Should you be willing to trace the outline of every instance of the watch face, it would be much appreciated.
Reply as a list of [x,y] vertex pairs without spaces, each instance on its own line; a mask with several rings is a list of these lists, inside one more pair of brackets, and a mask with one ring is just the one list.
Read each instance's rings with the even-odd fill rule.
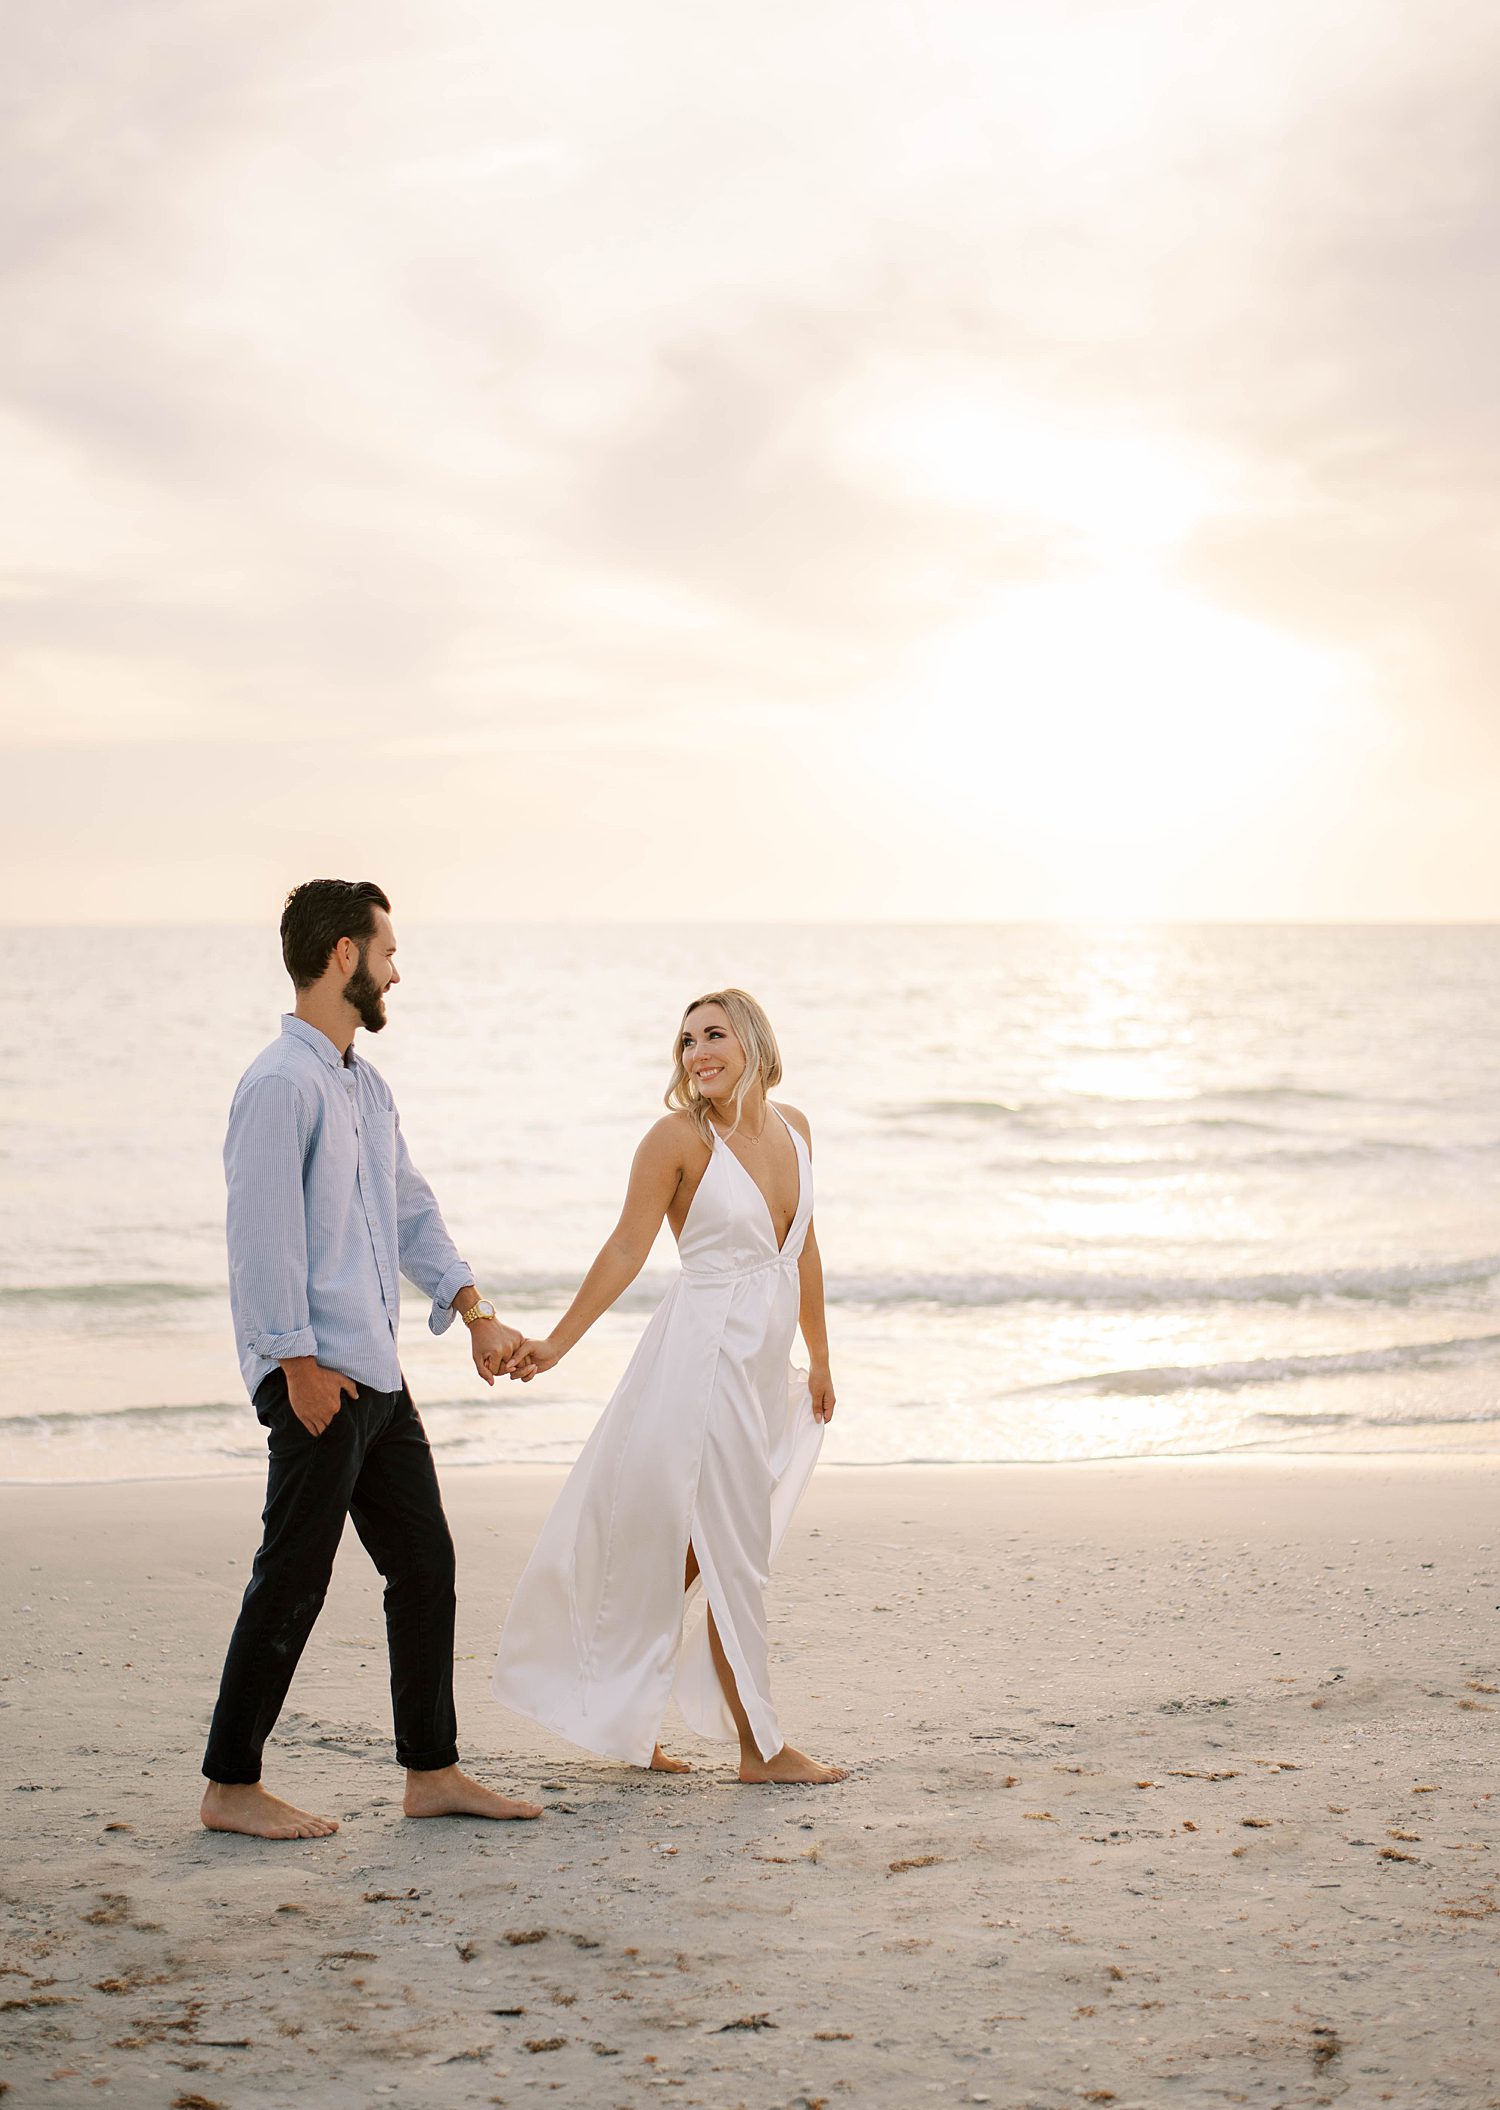
[[495,1317],[495,1307],[486,1299],[479,1299],[475,1308],[475,1316],[488,1319]]

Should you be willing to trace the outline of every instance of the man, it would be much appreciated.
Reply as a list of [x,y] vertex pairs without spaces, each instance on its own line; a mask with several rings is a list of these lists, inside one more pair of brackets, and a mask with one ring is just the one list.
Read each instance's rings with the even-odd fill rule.
[[231,1301],[242,1370],[270,1444],[265,1529],[228,1652],[202,1770],[209,1782],[200,1813],[206,1827],[272,1839],[325,1837],[339,1827],[269,1794],[261,1784],[261,1754],[323,1601],[347,1515],[384,1578],[397,1759],[406,1769],[405,1814],[530,1820],[541,1810],[483,1787],[459,1771],[453,1696],[454,1556],[429,1447],[396,1359],[401,1272],[432,1297],[431,1330],[444,1333],[457,1312],[468,1326],[476,1370],[492,1385],[521,1336],[499,1322],[449,1238],[432,1192],[411,1164],[390,1090],[376,1070],[352,1052],[356,1029],[383,1030],[386,993],[399,983],[388,897],[374,884],[314,879],[289,894],[281,921],[282,954],[297,994],[278,1039],[251,1064],[234,1096],[225,1144]]

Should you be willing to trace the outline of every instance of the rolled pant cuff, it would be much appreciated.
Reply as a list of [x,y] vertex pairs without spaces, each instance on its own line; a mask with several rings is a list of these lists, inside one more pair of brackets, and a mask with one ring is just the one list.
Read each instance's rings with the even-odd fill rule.
[[245,1763],[218,1762],[210,1752],[205,1757],[201,1770],[203,1775],[210,1783],[218,1785],[251,1785],[260,1783],[263,1768],[258,1763],[251,1766]]
[[409,1770],[421,1772],[443,1770],[457,1765],[459,1756],[456,1742],[438,1750],[415,1752],[398,1748],[397,1759],[399,1764]]

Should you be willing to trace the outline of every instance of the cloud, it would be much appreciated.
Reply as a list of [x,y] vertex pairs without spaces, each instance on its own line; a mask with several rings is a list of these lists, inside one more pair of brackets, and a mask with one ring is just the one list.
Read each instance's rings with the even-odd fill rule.
[[[1365,663],[1393,731],[1365,796],[1393,802],[1415,747],[1447,828],[1461,781],[1497,763],[1489,702],[1496,411],[1483,350],[1495,337],[1497,21],[1478,5],[1156,5],[770,4],[761,9],[565,0],[542,12],[471,6],[81,0],[23,11],[13,31],[0,167],[0,286],[17,325],[0,342],[0,412],[10,472],[0,511],[0,742],[13,751],[153,744],[178,790],[210,784],[248,824],[264,810],[211,760],[326,741],[380,753],[392,767],[517,751],[561,769],[590,741],[653,758],[704,752],[729,769],[756,740],[825,742],[1002,593],[1066,575],[1083,561],[1063,504],[970,501],[849,445],[850,418],[874,391],[893,400],[1003,402],[1057,435],[1118,434],[1121,460],[1211,462],[1214,490],[1176,560],[1181,583],[1226,610]],[[605,770],[572,816],[587,862],[613,792]],[[162,856],[202,857],[212,844],[165,813]],[[989,912],[1033,909],[996,856]],[[439,861],[441,825],[410,779],[410,815]],[[54,764],[37,759],[37,796],[58,797]],[[840,842],[869,832],[840,799]],[[802,883],[823,888],[836,844]],[[1470,857],[1443,900],[1476,884]]]

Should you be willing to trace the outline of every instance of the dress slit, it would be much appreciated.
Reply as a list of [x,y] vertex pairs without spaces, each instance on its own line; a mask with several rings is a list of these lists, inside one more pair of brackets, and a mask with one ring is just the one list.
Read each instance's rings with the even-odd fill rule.
[[732,1714],[712,1660],[712,1652],[707,1633],[707,1619],[711,1615],[735,1681],[736,1689],[761,1758],[769,1760],[782,1748],[783,1742],[773,1707],[754,1681],[731,1614],[727,1610],[712,1556],[706,1562],[700,1540],[701,1518],[695,1507],[693,1530],[689,1542],[699,1563],[699,1577],[705,1600],[705,1629],[701,1645],[708,1662],[715,1695],[732,1727]]

